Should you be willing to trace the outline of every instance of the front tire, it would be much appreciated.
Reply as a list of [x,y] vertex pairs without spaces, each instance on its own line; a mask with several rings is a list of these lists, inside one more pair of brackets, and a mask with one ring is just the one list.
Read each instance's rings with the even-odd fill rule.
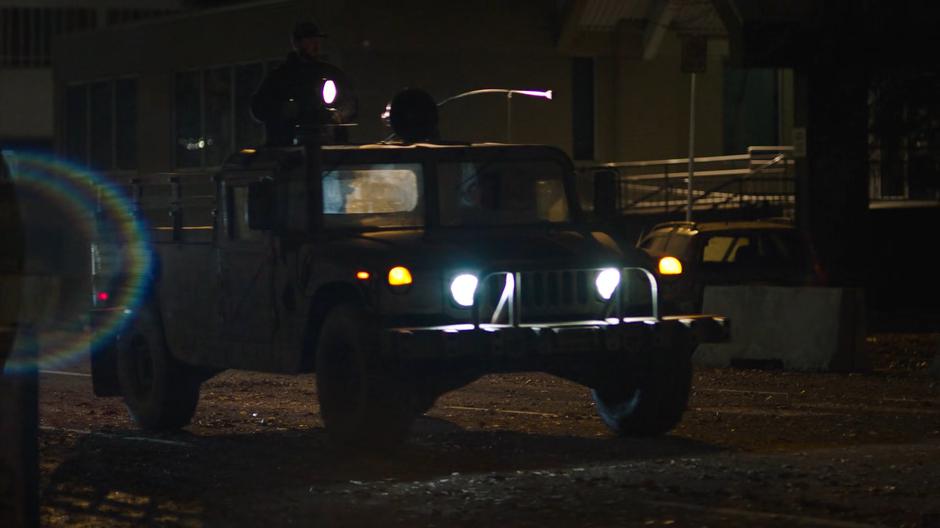
[[374,317],[358,304],[346,303],[334,307],[327,316],[320,331],[316,359],[317,390],[322,418],[331,441],[336,445],[369,448],[395,446],[405,439],[415,416],[411,393],[397,369],[384,363],[379,353],[379,325],[374,321]]
[[678,424],[687,406],[691,384],[692,370],[690,350],[683,347],[653,350],[655,357],[646,374],[638,377],[631,382],[620,384],[609,384],[591,391],[600,417],[611,430],[621,436],[651,436],[665,434]]
[[142,307],[126,332],[119,338],[117,348],[117,374],[124,400],[132,418],[142,429],[154,431],[181,429],[192,421],[199,398],[199,381],[193,369],[175,359],[170,355],[161,326],[153,308]]

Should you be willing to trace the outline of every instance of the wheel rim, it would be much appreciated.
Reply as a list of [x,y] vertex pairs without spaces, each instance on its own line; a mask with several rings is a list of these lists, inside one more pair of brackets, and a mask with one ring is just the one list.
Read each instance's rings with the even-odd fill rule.
[[634,411],[642,395],[643,390],[640,388],[629,388],[622,391],[618,391],[614,394],[604,391],[598,393],[598,403],[603,406],[605,412],[621,417]]

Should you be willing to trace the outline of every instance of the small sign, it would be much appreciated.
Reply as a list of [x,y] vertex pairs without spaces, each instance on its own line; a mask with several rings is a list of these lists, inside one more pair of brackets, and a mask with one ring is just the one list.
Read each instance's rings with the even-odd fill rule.
[[793,127],[792,132],[793,154],[795,158],[806,158],[806,129],[803,127]]
[[692,35],[682,37],[681,64],[681,69],[682,73],[705,73],[707,65],[707,48],[708,40],[706,36]]

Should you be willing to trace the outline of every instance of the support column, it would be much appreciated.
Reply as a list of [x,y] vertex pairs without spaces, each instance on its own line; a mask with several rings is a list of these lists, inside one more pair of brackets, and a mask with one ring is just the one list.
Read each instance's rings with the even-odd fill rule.
[[868,75],[861,65],[837,61],[838,53],[832,53],[825,59],[795,71],[795,128],[805,130],[806,157],[797,158],[797,224],[810,241],[820,265],[831,286],[865,286],[870,245],[878,242],[870,240],[868,218]]

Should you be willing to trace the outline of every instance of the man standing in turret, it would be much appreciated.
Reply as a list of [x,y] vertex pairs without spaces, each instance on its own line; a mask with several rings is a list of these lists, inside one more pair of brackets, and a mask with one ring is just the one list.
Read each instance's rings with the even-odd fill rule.
[[[356,116],[357,104],[352,87],[345,73],[337,67],[320,59],[322,39],[326,37],[313,22],[303,21],[295,26],[291,35],[294,51],[288,54],[286,61],[268,74],[252,98],[251,110],[254,117],[264,123],[268,145],[290,145],[298,143],[298,134],[311,133],[302,129],[304,125],[318,124],[335,125],[350,123]],[[327,142],[345,142],[345,128],[335,126],[326,128],[321,140]],[[323,104],[328,91],[336,99]],[[333,92],[323,89],[328,81],[332,81]]]

